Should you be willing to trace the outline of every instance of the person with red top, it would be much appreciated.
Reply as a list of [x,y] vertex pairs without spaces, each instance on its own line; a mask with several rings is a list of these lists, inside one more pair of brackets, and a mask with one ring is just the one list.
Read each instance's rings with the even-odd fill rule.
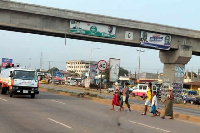
[[120,97],[119,92],[118,82],[115,82],[114,86],[115,84],[115,89],[113,95],[112,103],[112,107],[111,110],[114,110],[114,104],[116,106],[120,106],[120,102],[118,101],[120,101]]

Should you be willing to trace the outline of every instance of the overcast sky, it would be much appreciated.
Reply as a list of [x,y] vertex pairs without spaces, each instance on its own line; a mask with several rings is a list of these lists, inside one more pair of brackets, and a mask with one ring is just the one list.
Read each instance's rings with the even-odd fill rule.
[[[72,10],[90,13],[110,16],[122,18],[142,21],[180,27],[197,30],[200,30],[200,19],[199,15],[200,11],[199,4],[200,6],[200,0],[194,0],[186,1],[180,0],[111,0],[13,0],[15,1],[40,5],[52,7]],[[41,67],[40,66],[41,51],[43,54],[43,62],[42,66],[44,69],[48,69],[49,65],[48,61],[51,61],[51,67],[55,66],[65,71],[65,64],[66,60],[90,60],[90,48],[91,42],[77,40],[67,39],[67,45],[64,44],[65,40],[60,38],[38,35],[13,32],[0,30],[0,43],[1,47],[0,58],[12,58],[15,63],[20,63],[21,66],[29,66],[29,63],[33,69]],[[121,59],[121,66],[130,71],[134,72],[138,70],[138,53],[136,50],[140,48],[122,46],[111,44],[93,42],[93,48],[92,60],[98,61],[102,59],[107,60],[111,57]],[[163,64],[160,62],[158,50],[142,49],[146,51],[141,54],[141,72],[162,72],[163,68]],[[193,55],[191,61],[186,65],[186,69],[195,71],[195,73],[200,66],[200,57]],[[101,49],[95,49],[99,47]]]

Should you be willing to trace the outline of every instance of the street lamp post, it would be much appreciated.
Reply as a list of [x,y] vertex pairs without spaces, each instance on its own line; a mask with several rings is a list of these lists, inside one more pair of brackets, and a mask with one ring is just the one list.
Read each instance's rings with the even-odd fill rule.
[[139,53],[139,61],[138,74],[138,81],[140,77],[140,75],[139,77],[140,71],[140,62],[141,52],[144,52],[144,50],[140,50],[142,49],[136,51],[140,52]]
[[100,47],[94,48],[93,47],[93,41],[90,46],[90,61],[92,61],[93,48],[94,49],[100,49]]
[[[48,61],[49,63],[49,74],[51,74],[50,70],[51,66],[50,68],[50,63],[54,61]],[[53,71],[52,74],[51,76],[53,76]]]

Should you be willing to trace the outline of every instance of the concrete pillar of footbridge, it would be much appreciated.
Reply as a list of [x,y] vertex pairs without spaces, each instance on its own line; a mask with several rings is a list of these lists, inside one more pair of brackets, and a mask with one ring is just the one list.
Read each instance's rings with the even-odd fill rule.
[[185,45],[179,45],[179,49],[178,50],[170,51],[160,51],[159,56],[162,63],[164,63],[163,74],[163,80],[171,83],[178,82],[183,82],[184,77],[185,65],[186,64],[189,62],[192,56],[192,47]]
[[190,60],[192,56],[192,47],[185,45],[179,45],[178,50],[162,51],[160,51],[159,56],[162,63],[164,63],[163,74],[163,82],[162,91],[161,100],[163,100],[166,98],[167,94],[167,90],[169,86],[173,87],[173,93],[175,97],[175,101],[179,103],[181,100],[181,91],[183,87],[184,74],[185,70],[185,64],[187,64]]

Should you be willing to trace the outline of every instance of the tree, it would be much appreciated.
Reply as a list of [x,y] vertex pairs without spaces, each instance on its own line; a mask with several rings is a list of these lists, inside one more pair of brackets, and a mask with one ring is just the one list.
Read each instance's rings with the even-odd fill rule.
[[128,70],[124,69],[125,68],[120,67],[119,72],[119,76],[126,76],[124,75],[128,76],[128,72],[129,74]]
[[55,75],[55,72],[60,70],[56,67],[51,68],[50,70],[46,71],[52,75],[52,76]]
[[[110,87],[112,86],[113,82],[110,82],[109,79],[109,68],[105,70],[102,74],[104,75],[104,80],[105,78],[107,82],[106,83],[107,86]],[[128,75],[128,70],[125,69],[121,67],[119,69],[119,76],[123,76]]]

